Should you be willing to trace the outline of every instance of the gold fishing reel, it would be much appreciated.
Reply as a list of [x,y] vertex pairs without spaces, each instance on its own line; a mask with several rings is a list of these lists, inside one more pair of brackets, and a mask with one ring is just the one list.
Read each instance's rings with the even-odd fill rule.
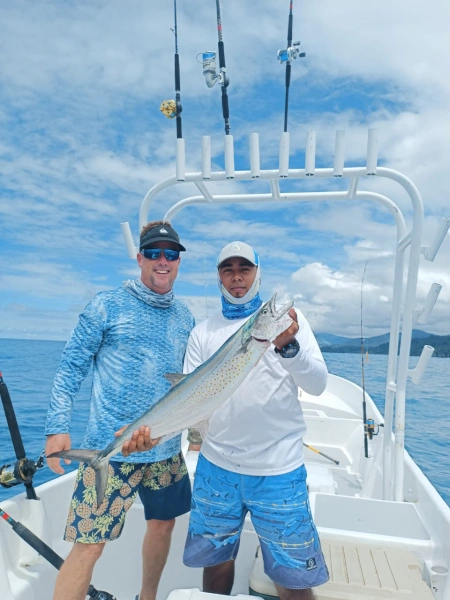
[[44,455],[45,451],[43,451],[36,462],[25,457],[13,463],[4,465],[0,465],[0,486],[7,488],[12,487],[16,485],[30,483],[36,471],[44,466]]
[[168,118],[171,119],[176,117],[177,115],[177,111],[176,102],[172,99],[170,100],[165,100],[161,103],[160,107],[160,111]]
[[12,464],[0,466],[0,486],[8,488],[14,486],[29,480],[28,472],[26,473],[29,461],[27,459],[23,459]]

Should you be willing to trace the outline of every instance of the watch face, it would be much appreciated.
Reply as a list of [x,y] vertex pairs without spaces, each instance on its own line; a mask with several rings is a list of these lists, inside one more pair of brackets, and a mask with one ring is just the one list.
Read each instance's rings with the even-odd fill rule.
[[292,358],[296,356],[299,350],[299,345],[297,341],[290,343],[285,346],[279,351],[280,355],[284,358]]

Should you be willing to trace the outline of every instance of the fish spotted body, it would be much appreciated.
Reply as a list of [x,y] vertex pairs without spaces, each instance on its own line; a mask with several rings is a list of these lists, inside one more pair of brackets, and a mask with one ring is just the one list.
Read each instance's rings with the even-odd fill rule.
[[100,506],[104,498],[108,476],[109,459],[119,452],[124,442],[130,439],[133,432],[141,426],[150,427],[152,438],[158,438],[196,425],[207,420],[221,404],[227,400],[237,389],[276,337],[288,328],[292,320],[287,313],[294,303],[288,303],[277,310],[275,304],[276,294],[266,303],[239,328],[209,359],[187,376],[170,374],[166,376],[174,385],[158,402],[133,422],[103,450],[73,449],[52,453],[49,458],[57,457],[86,463],[94,469],[96,481],[97,506]]

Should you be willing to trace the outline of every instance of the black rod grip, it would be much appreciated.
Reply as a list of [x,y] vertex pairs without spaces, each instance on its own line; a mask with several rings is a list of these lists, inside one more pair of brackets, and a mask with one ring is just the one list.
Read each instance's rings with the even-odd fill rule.
[[27,499],[30,500],[38,500],[35,489],[31,481],[29,482],[24,482],[24,483],[26,490]]
[[289,48],[292,44],[292,35],[293,27],[293,19],[292,12],[289,16],[288,29],[288,46]]
[[290,84],[291,76],[291,64],[289,63],[287,63],[286,68],[286,73],[285,82],[286,88],[289,88]]
[[15,521],[12,527],[15,532],[28,544],[35,550],[45,559],[57,569],[59,570],[63,564],[63,559],[57,554],[53,550],[26,527],[22,524]]
[[222,88],[222,102],[223,116],[225,120],[229,119],[229,109],[228,96],[225,88]]
[[0,393],[7,422],[16,456],[17,460],[22,460],[25,456],[25,451],[20,432],[11,399],[8,389],[5,383],[1,380],[0,385]]
[[179,55],[175,53],[175,91],[178,92],[180,91],[180,85],[181,87],[180,78],[180,72]]
[[225,59],[224,45],[223,41],[219,41],[218,43],[219,57],[219,64],[220,68],[226,68]]

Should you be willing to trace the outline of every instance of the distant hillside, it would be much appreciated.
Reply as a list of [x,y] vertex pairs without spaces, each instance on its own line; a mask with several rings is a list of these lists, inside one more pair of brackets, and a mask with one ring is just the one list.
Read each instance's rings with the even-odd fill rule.
[[327,345],[336,345],[347,342],[352,338],[347,338],[342,336],[338,336],[333,334],[323,333],[318,333],[314,335],[320,347]]
[[[429,345],[435,348],[433,356],[446,358],[450,357],[450,335],[440,336],[429,334],[420,330],[413,330],[411,348],[411,356],[420,356],[424,345]],[[359,353],[361,350],[361,338],[346,338],[329,334],[317,334],[316,337],[323,352],[336,353]],[[377,336],[364,339],[364,349],[371,354],[388,354],[389,340],[389,333]]]

